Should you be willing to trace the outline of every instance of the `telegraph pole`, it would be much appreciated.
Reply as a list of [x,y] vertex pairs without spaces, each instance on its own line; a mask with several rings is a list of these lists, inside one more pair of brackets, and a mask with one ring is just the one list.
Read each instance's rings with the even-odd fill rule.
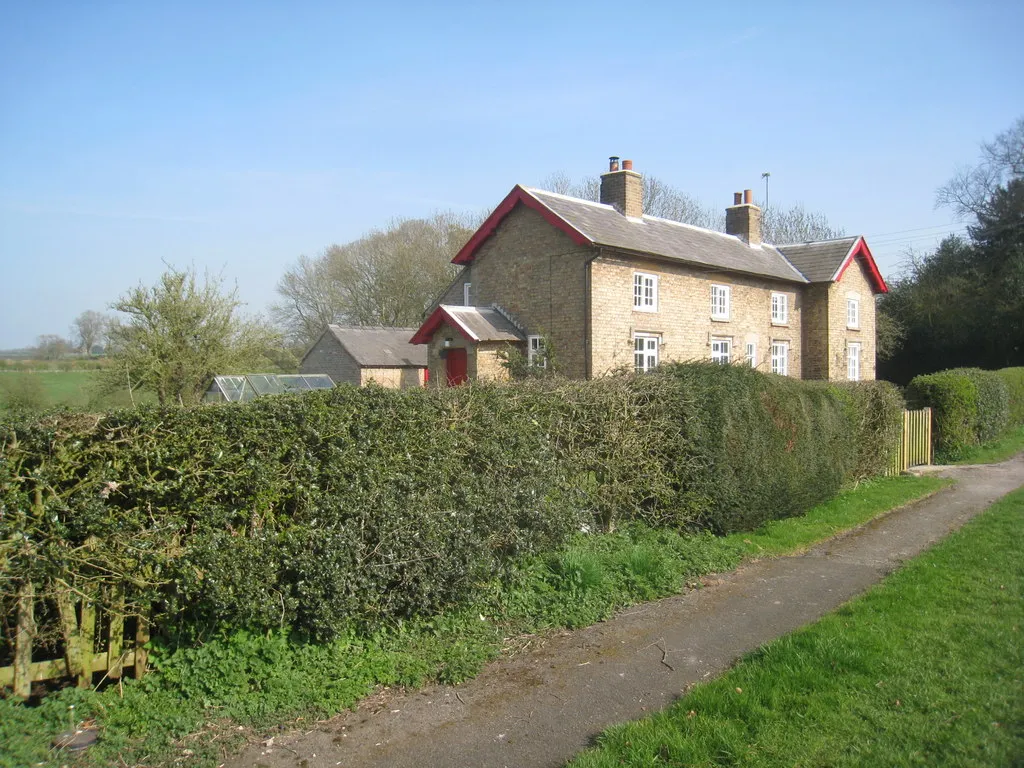
[[765,187],[765,208],[767,208],[769,203],[769,184],[770,172],[763,172],[760,176],[764,179]]

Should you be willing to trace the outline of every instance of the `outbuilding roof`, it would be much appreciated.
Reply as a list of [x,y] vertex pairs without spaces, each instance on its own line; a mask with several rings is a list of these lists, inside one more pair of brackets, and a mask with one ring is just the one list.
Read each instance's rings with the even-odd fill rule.
[[353,327],[331,324],[326,327],[324,334],[330,333],[361,367],[374,368],[416,367],[425,368],[427,364],[426,350],[411,343],[411,339],[418,329],[403,327]]
[[863,237],[857,236],[821,241],[776,246],[778,250],[813,283],[837,281],[850,263],[855,259],[860,259],[865,265],[874,289],[878,293],[885,293],[889,291],[878,269]]

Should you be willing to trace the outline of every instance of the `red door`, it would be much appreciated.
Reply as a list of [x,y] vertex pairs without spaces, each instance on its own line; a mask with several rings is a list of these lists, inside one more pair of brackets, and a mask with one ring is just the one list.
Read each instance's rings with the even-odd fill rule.
[[468,380],[467,369],[467,350],[464,348],[451,348],[447,350],[446,363],[446,369],[448,386],[456,386],[461,384]]

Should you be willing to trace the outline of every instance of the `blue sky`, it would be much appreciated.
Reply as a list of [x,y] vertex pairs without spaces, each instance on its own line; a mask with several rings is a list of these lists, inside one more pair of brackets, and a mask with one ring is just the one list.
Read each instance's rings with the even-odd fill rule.
[[254,313],[275,299],[275,283],[298,256],[351,240],[397,216],[414,217],[449,208],[476,212],[493,207],[515,183],[538,184],[555,170],[577,177],[600,174],[612,154],[634,159],[636,170],[654,175],[708,204],[727,206],[738,188],[762,189],[761,172],[771,172],[771,201],[816,209],[849,233],[866,234],[885,276],[895,273],[906,245],[928,248],[940,234],[963,226],[933,205],[935,188],[1024,112],[1024,4],[1006,3],[619,3],[313,3],[64,3],[1,3],[0,50],[0,349],[31,345],[39,334],[64,333],[83,309],[101,310],[132,286],[153,283],[168,263],[221,273]]

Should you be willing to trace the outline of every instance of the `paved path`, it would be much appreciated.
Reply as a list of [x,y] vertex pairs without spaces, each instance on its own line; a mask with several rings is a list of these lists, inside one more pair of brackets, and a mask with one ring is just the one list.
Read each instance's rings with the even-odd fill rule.
[[627,610],[605,623],[549,639],[540,649],[491,664],[478,678],[458,687],[437,686],[406,694],[385,693],[309,732],[278,736],[270,746],[255,745],[227,765],[296,768],[384,766],[391,768],[534,768],[561,766],[606,727],[665,707],[690,685],[721,673],[740,655],[821,617],[878,581],[905,560],[915,556],[1010,491],[1024,485],[1024,454],[998,465],[943,469],[942,474],[955,478],[958,485],[813,548],[804,555],[759,561],[716,579],[706,588]]

